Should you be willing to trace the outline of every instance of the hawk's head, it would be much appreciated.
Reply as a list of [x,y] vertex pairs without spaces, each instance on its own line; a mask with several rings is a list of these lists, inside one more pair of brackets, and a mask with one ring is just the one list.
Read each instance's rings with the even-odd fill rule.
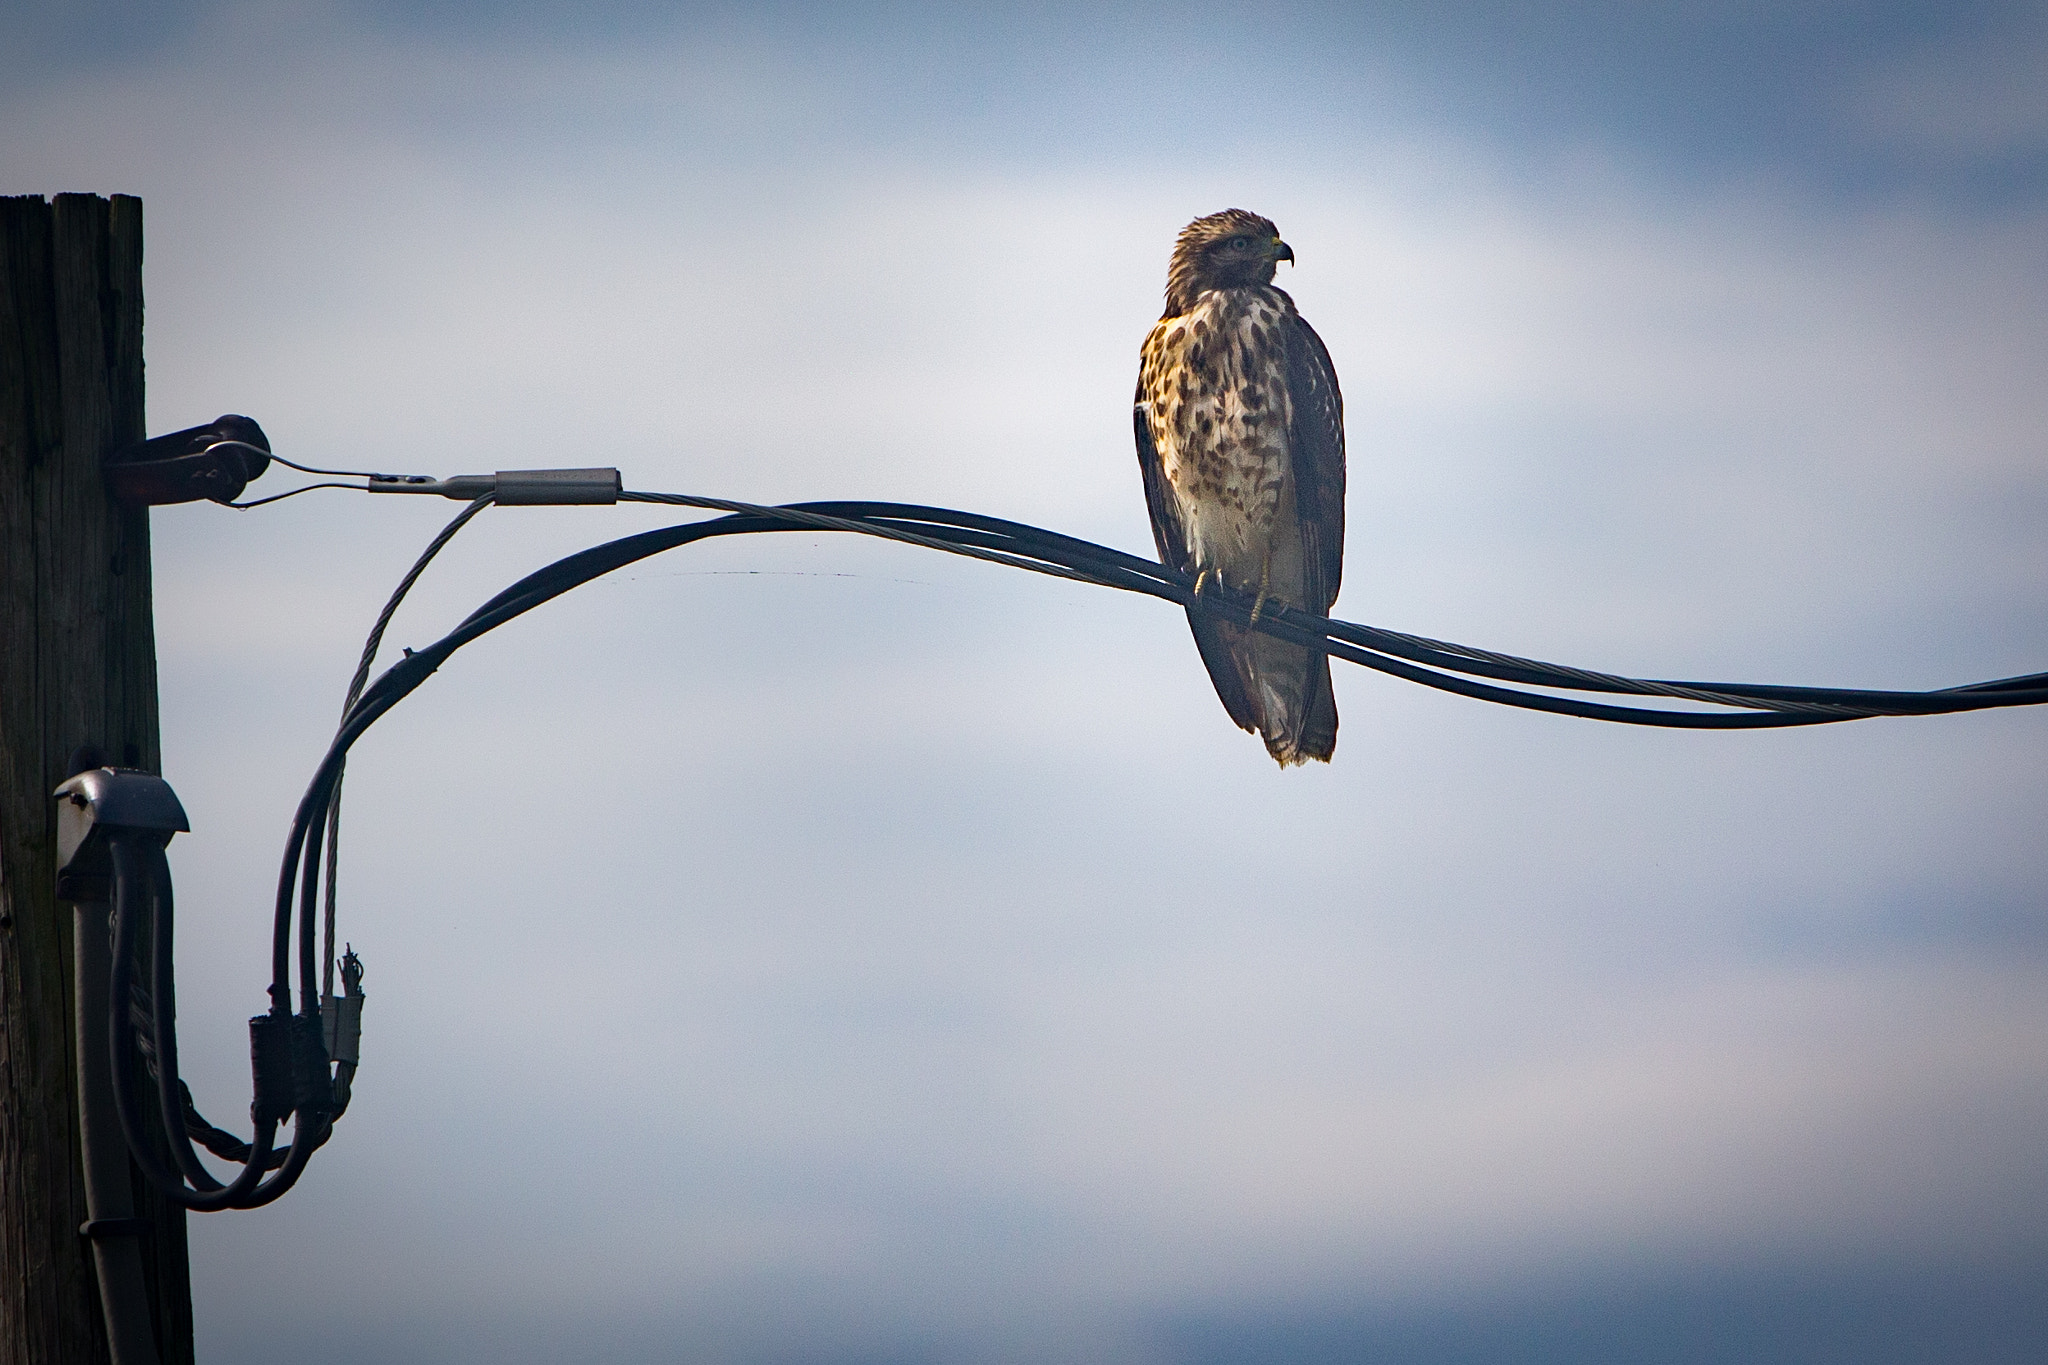
[[1169,269],[1166,316],[1185,314],[1200,294],[1210,290],[1271,284],[1278,261],[1294,261],[1293,253],[1270,220],[1242,209],[1230,209],[1191,221],[1178,235]]

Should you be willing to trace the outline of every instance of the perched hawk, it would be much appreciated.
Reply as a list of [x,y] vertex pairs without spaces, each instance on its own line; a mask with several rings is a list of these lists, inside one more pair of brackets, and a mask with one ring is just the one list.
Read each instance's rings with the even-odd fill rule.
[[[1269,219],[1233,209],[1195,220],[1179,234],[1170,262],[1164,314],[1144,341],[1134,417],[1137,450],[1161,562],[1195,576],[1198,594],[1220,583],[1256,598],[1254,617],[1269,599],[1325,615],[1339,592],[1343,543],[1345,466],[1341,395],[1327,350],[1286,293],[1272,285],[1277,262],[1295,258]],[[1328,762],[1334,750],[1337,719],[1327,655],[1189,611],[1194,638],[1224,707],[1241,729],[1258,732],[1282,767],[1312,758]]]

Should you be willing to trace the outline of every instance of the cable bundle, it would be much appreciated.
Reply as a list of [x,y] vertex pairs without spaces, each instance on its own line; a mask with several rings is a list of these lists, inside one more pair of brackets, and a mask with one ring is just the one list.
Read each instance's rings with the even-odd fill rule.
[[[183,1096],[186,1125],[222,1156],[247,1162],[243,1174],[226,1187],[204,1175],[186,1142],[173,1139],[173,1155],[196,1191],[155,1166],[152,1175],[175,1184],[188,1208],[251,1207],[287,1190],[345,1105],[355,1067],[353,1029],[360,1016],[360,964],[350,952],[343,959],[344,997],[331,991],[342,773],[348,751],[363,734],[466,644],[565,592],[656,554],[713,537],[791,531],[835,531],[873,536],[1098,586],[1148,595],[1429,687],[1512,706],[1619,723],[1703,729],[1736,729],[1827,724],[1870,717],[1938,714],[2048,702],[2048,673],[1930,692],[1910,692],[1639,679],[1568,667],[1322,617],[1268,600],[1254,620],[1252,599],[1222,588],[1196,594],[1192,580],[1154,561],[1021,523],[942,508],[879,502],[824,502],[770,506],[682,494],[622,492],[617,500],[700,508],[726,515],[637,533],[570,555],[523,578],[480,606],[442,639],[406,655],[370,683],[369,671],[393,613],[428,564],[462,526],[494,501],[494,489],[474,499],[430,544],[391,596],[366,642],[339,727],[296,812],[276,891],[270,1014],[251,1022],[257,1078],[256,1142],[249,1147],[204,1123]],[[115,881],[130,889],[117,897],[117,964],[128,961],[143,914],[129,904],[135,887],[147,885],[156,940],[154,1020],[163,1103],[175,1113],[175,1046],[170,1032],[169,885],[160,848],[127,850]],[[273,1150],[277,1125],[292,1112],[299,1116],[288,1153]],[[1648,706],[1587,699],[1589,694],[1663,699],[1674,706]],[[325,933],[317,935],[325,851]],[[140,1144],[140,1130],[123,1110],[131,1144]],[[264,1170],[282,1165],[274,1178],[257,1183]],[[291,944],[295,903],[299,942]]]

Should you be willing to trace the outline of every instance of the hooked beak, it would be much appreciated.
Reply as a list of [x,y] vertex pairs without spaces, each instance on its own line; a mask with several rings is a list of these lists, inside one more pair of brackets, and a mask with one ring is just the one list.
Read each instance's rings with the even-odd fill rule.
[[1288,244],[1275,237],[1271,250],[1271,259],[1275,262],[1285,261],[1291,264],[1295,261],[1294,254]]

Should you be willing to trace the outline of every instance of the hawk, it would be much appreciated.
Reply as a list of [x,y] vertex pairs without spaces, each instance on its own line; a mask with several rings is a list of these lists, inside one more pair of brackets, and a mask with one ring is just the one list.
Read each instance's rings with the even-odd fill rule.
[[[1232,209],[1197,219],[1180,232],[1170,260],[1164,313],[1143,344],[1134,415],[1137,448],[1154,536],[1162,563],[1194,576],[1198,595],[1220,585],[1254,597],[1253,621],[1269,600],[1326,615],[1339,590],[1343,545],[1345,465],[1341,393],[1327,350],[1286,293],[1272,285],[1277,263],[1295,258],[1270,220],[1244,210]],[[1237,726],[1260,734],[1281,767],[1332,757],[1338,721],[1327,654],[1189,610],[1196,644],[1224,707]]]

